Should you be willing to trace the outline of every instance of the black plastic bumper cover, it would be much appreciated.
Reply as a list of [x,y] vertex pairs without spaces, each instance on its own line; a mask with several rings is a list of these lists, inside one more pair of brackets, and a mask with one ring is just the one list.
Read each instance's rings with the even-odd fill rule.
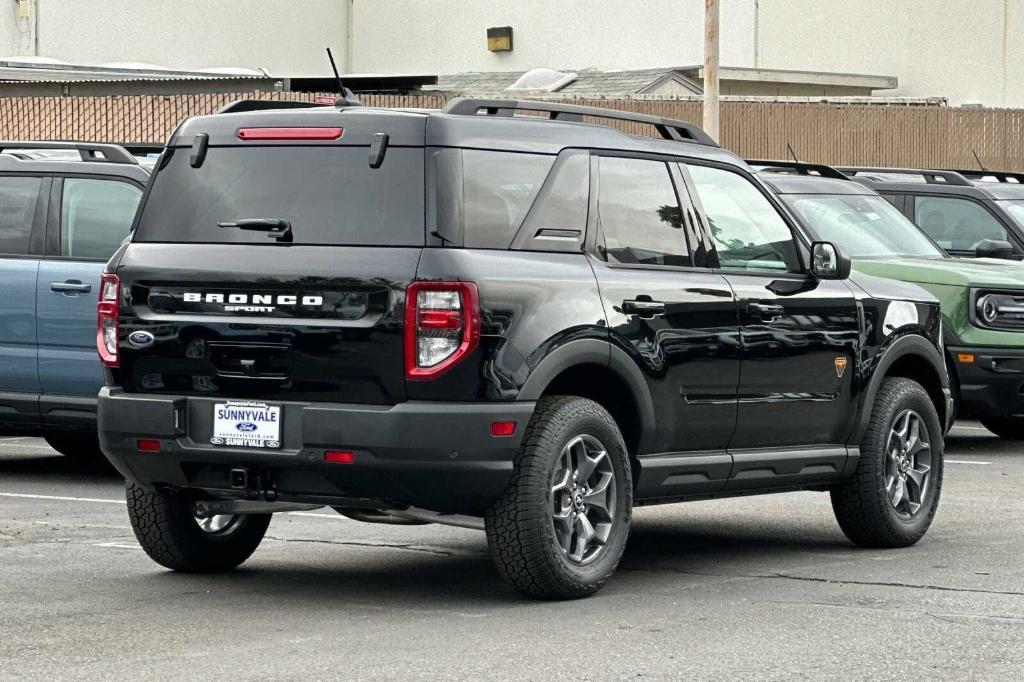
[[[967,347],[953,346],[948,349],[954,364],[959,386],[959,415],[979,418],[1024,417],[1024,349],[980,347]],[[965,362],[965,356],[970,356],[974,361]]]
[[[98,402],[99,437],[103,452],[126,478],[142,485],[192,489],[223,497],[264,496],[268,490],[280,501],[311,501],[338,506],[415,506],[449,513],[480,513],[500,495],[512,473],[512,463],[536,403],[532,402],[454,403],[408,402],[390,406],[319,403],[281,402],[282,432],[280,449],[229,448],[210,444],[214,405],[224,399],[197,397],[134,394],[108,387],[101,390]],[[245,491],[231,488],[231,469],[248,470],[253,489]],[[512,436],[492,437],[491,426],[493,421],[516,421]],[[352,451],[354,462],[345,464],[327,463],[325,451]],[[160,441],[159,452],[140,452],[139,439]]]

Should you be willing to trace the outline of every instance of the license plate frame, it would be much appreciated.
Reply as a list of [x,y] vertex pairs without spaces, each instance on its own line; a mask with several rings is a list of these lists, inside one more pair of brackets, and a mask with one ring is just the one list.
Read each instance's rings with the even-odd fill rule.
[[283,409],[281,405],[259,401],[226,400],[214,403],[212,429],[210,443],[216,446],[255,449],[279,449],[281,445],[281,428]]

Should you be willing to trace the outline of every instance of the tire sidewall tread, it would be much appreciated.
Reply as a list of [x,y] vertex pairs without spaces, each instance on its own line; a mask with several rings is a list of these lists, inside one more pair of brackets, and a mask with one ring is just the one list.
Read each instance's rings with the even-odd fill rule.
[[[514,460],[513,474],[504,494],[486,514],[485,523],[490,552],[501,575],[523,594],[534,598],[565,599],[585,597],[598,591],[617,567],[625,547],[632,513],[632,478],[628,452],[616,422],[606,410],[594,401],[574,396],[550,396],[541,399],[527,428],[519,451]],[[553,466],[562,448],[569,439],[582,434],[594,435],[605,445],[616,476],[616,523],[608,543],[594,561],[582,566],[571,564],[556,546],[551,517],[552,502],[550,481]]]

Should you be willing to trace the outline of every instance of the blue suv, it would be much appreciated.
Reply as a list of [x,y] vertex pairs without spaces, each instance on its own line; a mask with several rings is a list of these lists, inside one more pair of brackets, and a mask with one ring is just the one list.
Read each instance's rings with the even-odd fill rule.
[[149,172],[129,151],[117,145],[75,142],[0,142],[0,280],[4,281],[3,301],[0,305],[0,433],[7,435],[43,435],[49,444],[64,455],[86,459],[101,457],[96,436],[96,396],[103,383],[102,368],[96,356],[96,305],[100,276],[108,259],[127,236]]

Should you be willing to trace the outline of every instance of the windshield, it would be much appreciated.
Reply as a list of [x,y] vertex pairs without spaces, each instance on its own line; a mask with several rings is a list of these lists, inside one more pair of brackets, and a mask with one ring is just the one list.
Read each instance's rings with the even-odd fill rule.
[[999,204],[1004,207],[1006,211],[1018,226],[1024,227],[1024,199],[1018,199],[1016,200],[1008,200],[1000,201]]
[[851,258],[900,257],[944,258],[944,252],[899,211],[880,196],[872,195],[785,195],[781,198],[796,212],[803,222],[818,238],[839,245]]

